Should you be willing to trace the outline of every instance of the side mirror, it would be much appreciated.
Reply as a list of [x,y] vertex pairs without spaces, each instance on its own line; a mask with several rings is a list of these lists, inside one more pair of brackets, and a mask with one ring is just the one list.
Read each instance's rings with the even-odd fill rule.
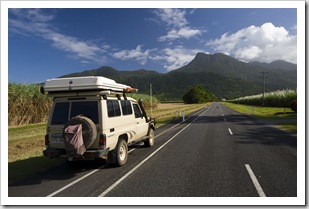
[[39,88],[41,94],[45,94],[45,91],[43,86],[40,86],[40,90]]

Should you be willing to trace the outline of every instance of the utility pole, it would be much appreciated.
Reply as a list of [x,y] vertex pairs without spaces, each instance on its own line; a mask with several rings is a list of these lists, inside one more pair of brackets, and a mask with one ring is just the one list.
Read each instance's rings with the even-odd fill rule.
[[150,106],[151,112],[150,117],[153,118],[153,113],[152,110],[153,109],[152,105],[153,107],[152,102],[152,85],[150,82]]
[[263,77],[263,101],[262,106],[264,106],[265,102],[265,81],[267,77],[266,76],[267,73],[270,73],[268,72],[267,71],[266,73],[264,68],[263,72],[259,72],[263,74],[262,79]]

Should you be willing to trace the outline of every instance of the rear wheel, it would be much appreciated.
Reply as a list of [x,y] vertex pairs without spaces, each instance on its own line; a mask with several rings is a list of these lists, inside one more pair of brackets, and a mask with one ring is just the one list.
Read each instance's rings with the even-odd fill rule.
[[151,128],[149,131],[148,137],[144,143],[146,147],[152,147],[154,144],[154,130]]
[[117,166],[121,166],[125,165],[126,162],[128,157],[128,149],[126,141],[123,139],[119,139],[119,142],[118,143],[115,152],[116,150],[116,164]]

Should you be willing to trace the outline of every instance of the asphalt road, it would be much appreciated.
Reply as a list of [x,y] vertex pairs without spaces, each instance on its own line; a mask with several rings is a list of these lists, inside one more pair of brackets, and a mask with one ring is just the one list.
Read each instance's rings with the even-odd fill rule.
[[122,167],[111,167],[102,162],[84,162],[73,167],[66,164],[58,166],[19,182],[9,185],[8,190],[8,197],[44,197],[48,196],[65,197],[209,197],[297,197],[297,148],[296,137],[270,126],[262,124],[248,116],[240,114],[218,103],[214,104],[199,111],[190,116],[185,122],[165,125],[155,131],[155,145],[149,149],[139,145],[130,148],[127,164]]

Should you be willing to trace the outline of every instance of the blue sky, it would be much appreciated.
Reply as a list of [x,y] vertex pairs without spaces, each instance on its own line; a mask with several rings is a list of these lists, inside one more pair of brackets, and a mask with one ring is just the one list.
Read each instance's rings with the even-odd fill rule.
[[118,70],[134,70],[141,69],[154,70],[164,73],[174,70],[187,64],[192,60],[197,52],[213,54],[218,52],[226,54],[246,62],[254,61],[269,62],[280,59],[295,63],[297,59],[297,10],[293,8],[264,9],[252,8],[237,9],[227,8],[208,8],[186,9],[180,8],[166,9],[152,8],[138,9],[120,8],[112,9],[108,8],[104,9],[99,8],[89,9],[84,8],[78,9],[44,9],[40,8],[30,9],[21,9],[9,8],[8,13],[8,82],[26,83],[43,82],[47,79],[57,77],[65,74],[98,68],[102,66],[111,66]]

